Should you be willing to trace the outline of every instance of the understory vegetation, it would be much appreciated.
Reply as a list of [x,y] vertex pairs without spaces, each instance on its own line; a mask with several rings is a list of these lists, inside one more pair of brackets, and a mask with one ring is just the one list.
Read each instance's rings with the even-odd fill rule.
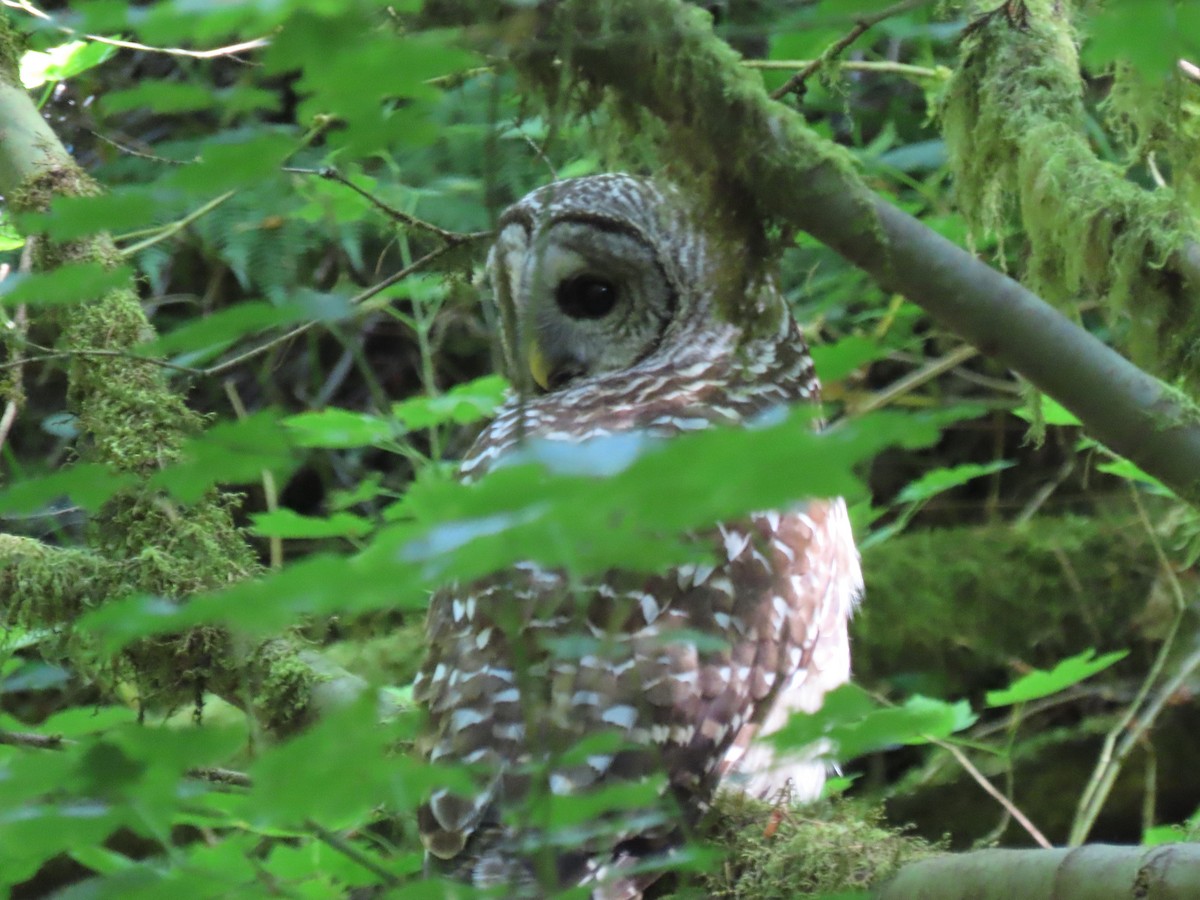
[[[1186,0],[725,0],[719,3],[291,0],[5,3],[0,15],[0,892],[16,897],[448,896],[449,886],[425,877],[413,813],[428,792],[462,776],[410,752],[421,719],[410,698],[430,592],[530,558],[586,574],[617,567],[654,571],[679,560],[671,533],[712,523],[703,485],[721,484],[751,512],[814,496],[846,496],[862,553],[867,595],[852,625],[854,682],[781,734],[784,745],[820,744],[837,770],[817,804],[723,794],[662,893],[718,897],[870,896],[922,862],[985,848],[1189,843],[1200,827],[1197,486],[1156,468],[1155,436],[1196,426],[1200,368],[1200,6]],[[539,184],[608,170],[670,177],[719,208],[733,198],[762,221],[823,383],[824,432],[797,416],[734,436],[689,435],[604,476],[534,464],[508,467],[472,486],[457,482],[454,465],[508,390],[479,273],[499,212]],[[868,201],[874,194],[1049,302],[1066,319],[1159,380],[1141,423],[1105,429],[1104,406],[1129,383],[1123,374],[1081,385],[1098,402],[1081,410],[1013,370],[1001,333],[973,347],[898,285],[920,280],[926,260],[909,258]],[[793,199],[775,173],[800,170],[849,188],[825,193],[829,208]],[[878,279],[851,262],[856,239],[878,241],[898,277]],[[862,214],[837,250],[799,223],[842,215]],[[961,262],[927,261],[931,281]],[[648,61],[631,86],[621,66]]]

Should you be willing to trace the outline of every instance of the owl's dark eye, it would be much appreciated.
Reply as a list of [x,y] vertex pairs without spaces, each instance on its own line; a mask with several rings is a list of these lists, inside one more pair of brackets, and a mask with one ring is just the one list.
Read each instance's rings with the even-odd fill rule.
[[577,319],[599,319],[611,312],[616,304],[618,296],[617,287],[611,282],[595,275],[583,274],[565,280],[558,285],[556,292],[556,301],[561,310],[569,317]]

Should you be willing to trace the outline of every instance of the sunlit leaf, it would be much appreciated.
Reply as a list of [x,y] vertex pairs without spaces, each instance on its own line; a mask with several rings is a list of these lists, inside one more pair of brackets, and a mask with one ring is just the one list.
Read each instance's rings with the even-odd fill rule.
[[50,272],[12,276],[0,283],[0,294],[6,303],[11,305],[26,304],[32,306],[56,306],[97,299],[112,289],[131,286],[132,270],[124,266],[113,268],[90,262],[61,265]]
[[47,51],[27,51],[20,59],[20,79],[25,88],[30,89],[39,87],[47,82],[55,82],[68,79],[102,63],[116,52],[116,48],[109,44],[93,41],[76,41],[67,42]]

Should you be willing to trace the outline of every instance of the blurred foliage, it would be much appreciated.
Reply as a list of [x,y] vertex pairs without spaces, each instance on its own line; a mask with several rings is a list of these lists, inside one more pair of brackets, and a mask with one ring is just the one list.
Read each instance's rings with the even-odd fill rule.
[[[61,896],[345,896],[350,890],[402,885],[403,897],[448,897],[446,886],[423,880],[412,812],[431,788],[470,782],[406,752],[418,726],[403,702],[421,650],[420,616],[433,587],[530,558],[589,573],[614,565],[652,570],[696,553],[686,542],[659,538],[739,512],[832,492],[849,496],[868,565],[859,685],[836,694],[820,715],[793,722],[781,741],[823,745],[852,778],[834,783],[867,809],[887,800],[890,822],[857,811],[815,824],[784,804],[731,811],[693,861],[712,896],[775,896],[860,887],[926,848],[891,833],[912,818],[935,840],[962,821],[936,817],[949,784],[969,821],[1002,820],[990,839],[1029,840],[932,742],[956,741],[1058,841],[1105,733],[1133,703],[1168,634],[1179,648],[1191,641],[1198,520],[994,364],[965,353],[914,304],[887,293],[807,236],[779,235],[786,292],[812,341],[833,429],[816,436],[802,411],[754,432],[702,434],[662,446],[630,436],[585,444],[572,453],[537,445],[475,486],[456,483],[452,464],[502,397],[491,313],[474,282],[490,230],[504,206],[549,179],[612,169],[658,172],[672,161],[650,128],[632,134],[614,98],[590,98],[585,116],[541,105],[498,59],[467,49],[462,34],[414,28],[419,3],[366,0],[218,3],[107,1],[7,12],[30,37],[20,72],[58,134],[107,191],[1,223],[4,396],[19,413],[0,433],[0,555],[85,546],[104,525],[104,504],[133,482],[94,463],[72,464],[88,439],[64,396],[70,352],[55,331],[53,313],[133,274],[157,332],[141,349],[209,423],[150,483],[166,502],[187,505],[217,488],[243,491],[239,517],[269,573],[196,598],[127,596],[119,576],[61,587],[88,613],[73,627],[110,661],[134,638],[217,622],[245,635],[288,628],[398,700],[405,711],[380,724],[374,702],[348,706],[292,740],[272,746],[236,709],[200,690],[189,708],[155,708],[115,662],[107,679],[72,658],[55,632],[14,625],[29,596],[0,596],[0,735],[0,805],[0,886],[24,897],[66,886]],[[965,218],[957,202],[938,114],[965,28],[998,2],[922,4],[884,20],[809,78],[797,104],[813,129],[845,146],[873,187],[937,231],[1019,276],[1030,257],[1030,235],[1004,204],[987,223]],[[1194,208],[1198,87],[1178,62],[1200,59],[1194,7],[1171,0],[1062,4],[1082,41],[1080,139],[1134,189],[1165,177]],[[730,0],[704,4],[773,90],[886,2]],[[1108,821],[1154,826],[1153,809],[1182,823],[1200,804],[1200,785],[1168,782],[1169,764],[1121,780]],[[32,275],[21,262],[24,231],[65,239],[112,232],[129,269],[70,266]],[[1147,734],[1144,755],[1173,758],[1183,708],[1171,726]],[[1077,318],[1118,344],[1129,329],[1082,306]],[[1036,781],[1063,768],[1074,772],[1069,787]],[[252,786],[222,778],[224,769],[248,773]],[[1029,15],[1047,16],[1052,3],[1030,0]],[[1184,653],[1161,651],[1166,673]],[[1190,680],[1169,705],[1184,708]]]

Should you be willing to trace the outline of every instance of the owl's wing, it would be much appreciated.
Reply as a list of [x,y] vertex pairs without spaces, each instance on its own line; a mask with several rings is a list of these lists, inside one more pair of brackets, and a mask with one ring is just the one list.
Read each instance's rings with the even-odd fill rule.
[[784,558],[774,562],[788,573],[780,595],[786,605],[791,651],[801,655],[784,669],[777,696],[757,709],[756,721],[750,723],[735,737],[724,762],[724,770],[731,774],[731,783],[750,795],[764,798],[777,795],[786,788],[791,797],[803,800],[818,798],[824,782],[827,765],[817,758],[825,747],[803,747],[781,754],[764,738],[781,729],[793,714],[818,711],[827,692],[847,682],[850,675],[849,620],[863,593],[861,566],[844,500],[811,502],[780,519],[771,543]]
[[[702,810],[729,764],[730,748],[760,727],[778,696],[788,696],[797,671],[831,655],[822,648],[844,646],[848,603],[835,602],[838,565],[858,562],[826,529],[830,504],[812,503],[803,513],[760,515],[737,525],[720,526],[709,536],[717,552],[715,565],[686,565],[654,578],[614,571],[592,584],[573,583],[563,574],[525,565],[465,591],[449,591],[435,597],[430,610],[430,653],[415,690],[431,713],[425,749],[432,760],[450,760],[478,768],[473,793],[438,791],[419,814],[423,839],[431,854],[477,885],[598,882],[625,861],[667,851],[677,840],[679,824]],[[605,808],[600,791],[624,784],[635,794],[620,811]],[[557,842],[540,871],[527,841]],[[657,799],[666,787],[667,808]]]

